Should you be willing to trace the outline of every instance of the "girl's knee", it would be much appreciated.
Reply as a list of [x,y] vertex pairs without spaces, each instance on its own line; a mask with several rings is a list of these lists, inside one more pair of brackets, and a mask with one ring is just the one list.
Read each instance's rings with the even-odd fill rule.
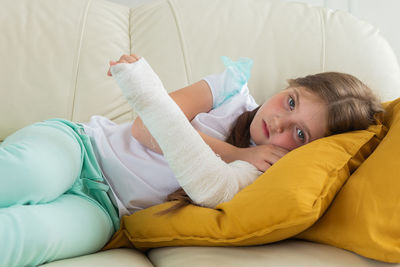
[[76,139],[59,129],[48,127],[31,125],[25,128],[6,139],[7,143],[0,147],[0,207],[4,207],[4,202],[8,202],[8,205],[15,204],[25,204],[44,203],[53,200],[69,189],[80,174],[82,162],[82,154],[80,145]]

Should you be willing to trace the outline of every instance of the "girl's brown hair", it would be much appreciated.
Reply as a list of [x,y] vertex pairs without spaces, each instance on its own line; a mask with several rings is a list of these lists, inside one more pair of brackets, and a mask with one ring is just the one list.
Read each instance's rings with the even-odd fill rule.
[[[374,116],[376,113],[383,112],[383,109],[378,98],[374,94],[371,89],[355,77],[349,74],[334,72],[326,72],[288,80],[289,88],[303,87],[323,99],[327,106],[328,122],[328,131],[327,135],[335,134],[349,131],[365,129],[370,125],[376,122]],[[245,112],[238,117],[226,141],[226,142],[238,147],[244,148],[250,146],[250,125],[260,106],[252,111]],[[195,204],[188,196],[182,188],[168,195],[166,201],[178,201],[175,205],[159,213],[160,215],[175,211],[189,204]]]

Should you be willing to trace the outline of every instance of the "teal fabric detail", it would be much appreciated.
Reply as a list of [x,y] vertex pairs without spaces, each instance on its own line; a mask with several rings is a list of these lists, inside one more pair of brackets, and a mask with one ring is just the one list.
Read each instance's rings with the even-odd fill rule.
[[84,149],[82,154],[83,160],[83,164],[81,172],[80,179],[77,179],[71,188],[65,193],[78,195],[96,203],[100,207],[109,215],[113,223],[114,229],[116,232],[119,228],[120,222],[116,207],[112,203],[107,192],[110,190],[108,185],[104,184],[104,179],[102,175],[101,169],[97,161],[89,136],[85,134],[83,126],[63,119],[50,119],[46,121],[56,121],[67,125],[74,130],[75,133],[79,136],[78,141],[81,142],[85,149]]
[[240,58],[236,61],[231,60],[229,57],[223,56],[222,55],[221,59],[225,67],[224,88],[220,89],[223,91],[214,97],[213,109],[219,106],[236,94],[239,93],[242,88],[249,80],[251,75],[251,71],[253,64],[253,60],[249,58],[244,57]]
[[50,261],[94,253],[102,248],[119,227],[119,218],[116,209],[108,195],[109,187],[104,181],[101,170],[95,157],[90,139],[84,132],[83,126],[63,119],[50,119],[24,127],[6,138],[0,145],[0,234],[3,242],[0,242],[0,266],[36,266]]

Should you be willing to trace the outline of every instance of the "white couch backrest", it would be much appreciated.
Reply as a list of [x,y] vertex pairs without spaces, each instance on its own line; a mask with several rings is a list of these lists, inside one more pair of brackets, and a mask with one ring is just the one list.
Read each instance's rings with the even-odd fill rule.
[[132,9],[102,0],[44,0],[40,1],[22,0],[2,0],[0,4],[0,29],[3,37],[0,41],[0,51],[2,62],[0,66],[0,91],[1,95],[0,112],[0,141],[19,128],[37,121],[56,117],[60,117],[75,121],[86,121],[94,114],[106,116],[117,122],[123,122],[133,119],[133,114],[113,80],[106,76],[109,59],[118,59],[121,54],[136,53],[145,57],[159,75],[168,91],[172,91],[197,81],[203,76],[224,70],[219,57],[223,55],[236,59],[244,56],[254,59],[254,66],[249,84],[250,90],[260,104],[270,96],[285,87],[287,79],[325,71],[338,71],[351,73],[365,82],[386,101],[400,96],[400,70],[395,56],[388,44],[374,27],[346,13],[310,7],[304,4],[262,0],[162,0]]

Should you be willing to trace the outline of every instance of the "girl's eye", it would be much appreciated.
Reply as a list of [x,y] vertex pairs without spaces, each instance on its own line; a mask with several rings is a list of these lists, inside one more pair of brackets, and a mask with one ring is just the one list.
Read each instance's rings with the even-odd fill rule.
[[299,139],[303,142],[305,141],[305,136],[304,132],[300,129],[297,129],[297,135]]
[[293,110],[295,107],[295,103],[294,99],[290,96],[289,97],[288,103],[291,110]]

